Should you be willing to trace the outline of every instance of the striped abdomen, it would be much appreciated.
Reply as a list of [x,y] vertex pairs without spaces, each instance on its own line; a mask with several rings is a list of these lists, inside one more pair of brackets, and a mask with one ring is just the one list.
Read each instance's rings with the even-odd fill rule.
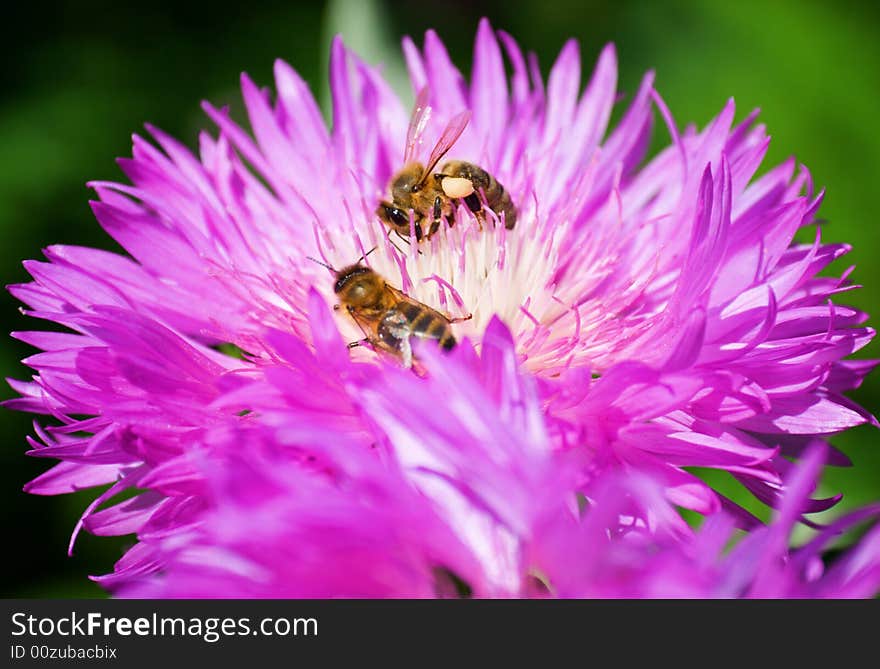
[[[483,192],[489,207],[501,218],[502,212],[506,229],[511,229],[515,226],[517,218],[517,212],[508,193],[500,182],[489,173],[477,165],[464,161],[449,161],[442,167],[442,173],[448,176],[468,178],[472,183],[476,192]],[[473,210],[471,203],[467,202],[468,206]]]
[[439,313],[425,306],[412,302],[399,302],[395,308],[389,311],[378,328],[378,333],[381,339],[399,351],[404,340],[411,336],[426,339],[436,340],[443,349],[448,350],[452,349],[456,343],[447,319]]

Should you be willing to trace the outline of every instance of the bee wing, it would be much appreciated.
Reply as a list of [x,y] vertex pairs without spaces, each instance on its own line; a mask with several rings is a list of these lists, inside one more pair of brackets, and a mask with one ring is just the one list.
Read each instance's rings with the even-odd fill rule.
[[376,347],[398,356],[405,367],[411,368],[413,360],[413,355],[410,341],[413,331],[410,323],[403,313],[394,308],[389,310],[378,325]]
[[357,310],[351,308],[348,312],[366,338],[373,342],[376,338],[376,334],[378,322],[373,319],[366,318],[359,314]]
[[423,181],[429,176],[434,168],[440,160],[451,148],[459,138],[465,129],[469,121],[470,115],[470,111],[465,110],[453,117],[447,125],[443,133],[437,142],[427,162],[424,174]]
[[445,320],[448,320],[443,314],[423,303],[409,296],[397,289],[387,284],[386,284],[385,289],[390,292],[398,303],[404,303],[416,305],[421,311],[432,313]]
[[[411,351],[409,343],[409,338],[412,333],[411,327],[404,314],[393,307],[382,316],[366,318],[354,310],[349,312],[374,349],[385,351],[401,358],[408,368],[411,364]],[[391,291],[401,299],[413,301],[397,291]]]
[[394,298],[394,302],[400,302],[419,305],[421,304],[418,301],[410,297],[401,291],[386,283],[385,286],[385,290],[389,292]]
[[413,113],[411,117],[407,133],[404,157],[404,164],[407,164],[415,160],[417,151],[422,139],[423,134],[431,115],[431,108],[429,105],[429,91],[427,87],[423,87],[418,93]]

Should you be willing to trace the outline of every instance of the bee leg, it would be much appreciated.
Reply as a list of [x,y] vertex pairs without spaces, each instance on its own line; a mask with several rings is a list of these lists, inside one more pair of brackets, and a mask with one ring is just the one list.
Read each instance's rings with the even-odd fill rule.
[[474,192],[464,198],[465,205],[467,205],[471,212],[476,213],[482,211],[482,203],[481,203],[478,195]]
[[[399,239],[400,239],[408,245],[410,245],[410,240],[400,232],[394,229],[388,228],[386,234],[389,242],[397,251],[403,255],[407,254],[393,242],[390,238],[392,232],[396,234]],[[419,250],[416,252],[420,255],[423,253]]]
[[[390,238],[390,233],[388,236],[388,240],[391,245],[402,255],[406,256],[406,253],[393,242]],[[398,231],[397,236],[401,239],[408,245],[410,244],[409,239],[404,238]]]
[[482,230],[484,219],[483,206],[477,193],[474,192],[464,198],[463,199],[468,208],[475,216],[478,222],[479,229]]
[[351,342],[347,343],[347,349],[351,349],[355,348],[359,346],[364,346],[372,343],[371,338],[364,338],[364,339]]
[[429,237],[436,233],[440,226],[442,215],[442,200],[440,196],[437,196],[434,201],[432,215],[433,213],[433,219],[428,237]]
[[409,239],[400,232],[398,230],[394,230],[389,227],[386,234],[390,242],[390,237],[392,232],[398,236],[402,240],[409,245],[410,243]]
[[[398,237],[399,237],[404,241],[405,241],[407,245],[411,245],[409,238],[402,235],[401,233],[397,232]],[[417,255],[421,255],[423,254],[421,250],[417,249]],[[405,255],[407,255],[400,249],[397,250],[399,251]]]

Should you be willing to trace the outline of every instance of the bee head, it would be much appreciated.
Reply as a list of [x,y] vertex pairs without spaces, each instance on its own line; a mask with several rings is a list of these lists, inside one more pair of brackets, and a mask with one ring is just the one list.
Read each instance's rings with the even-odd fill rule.
[[[392,203],[383,202],[378,207],[377,214],[380,219],[401,235],[408,236],[410,229],[410,210],[399,207]],[[414,230],[416,240],[420,241],[423,235],[419,219],[419,215],[415,213]]]
[[397,173],[394,176],[391,181],[391,189],[392,197],[395,203],[403,205],[404,210],[412,206],[411,196],[418,191],[424,176],[424,166],[420,163],[414,162],[407,165]]
[[340,301],[346,306],[354,309],[368,307],[375,302],[383,284],[382,279],[370,268],[360,264],[355,264],[337,272],[333,291],[340,297]]

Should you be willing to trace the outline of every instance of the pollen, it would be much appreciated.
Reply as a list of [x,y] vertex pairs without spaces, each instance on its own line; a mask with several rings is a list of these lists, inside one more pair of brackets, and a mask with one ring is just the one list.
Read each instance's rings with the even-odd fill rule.
[[442,189],[447,196],[454,199],[459,199],[464,198],[474,193],[473,183],[469,179],[461,177],[446,177],[441,183]]

